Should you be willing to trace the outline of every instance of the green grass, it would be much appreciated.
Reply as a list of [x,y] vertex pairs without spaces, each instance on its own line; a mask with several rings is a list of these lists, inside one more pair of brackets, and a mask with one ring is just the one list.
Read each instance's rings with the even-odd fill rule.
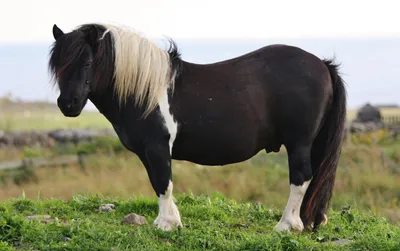
[[10,131],[21,130],[41,130],[60,129],[83,128],[89,128],[98,129],[111,128],[111,124],[106,119],[103,115],[96,111],[94,112],[83,112],[79,117],[73,118],[66,118],[61,112],[48,110],[43,111],[21,112],[20,111],[3,113],[0,114],[0,130]]
[[[325,250],[400,250],[400,228],[391,224],[384,218],[362,215],[355,210],[345,208],[338,211],[330,212],[328,225],[322,227],[316,232],[305,232],[301,234],[279,233],[272,230],[282,214],[278,211],[272,210],[255,203],[237,203],[218,194],[198,197],[180,194],[176,200],[182,216],[183,228],[170,232],[163,232],[155,228],[153,223],[158,211],[157,201],[143,198],[134,198],[123,200],[108,197],[96,196],[87,197],[78,195],[69,201],[19,198],[0,203],[0,246],[9,250],[151,250]],[[146,217],[147,224],[140,226],[129,226],[121,223],[122,218],[129,213],[136,213]],[[32,215],[50,215],[55,221],[46,223],[40,220],[29,220],[25,218]],[[106,203],[116,204],[115,212],[98,212],[98,206]],[[340,245],[334,243],[338,240],[345,240],[349,243]]]

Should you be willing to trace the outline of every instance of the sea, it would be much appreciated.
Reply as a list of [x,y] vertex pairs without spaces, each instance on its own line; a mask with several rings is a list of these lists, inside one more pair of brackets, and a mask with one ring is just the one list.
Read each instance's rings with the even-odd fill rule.
[[[386,37],[384,38],[349,38],[303,39],[274,39],[254,40],[250,39],[218,40],[205,39],[201,40],[179,39],[175,40],[182,55],[183,60],[203,64],[216,62],[236,57],[269,44],[285,44],[297,46],[312,53],[321,58],[330,58],[335,57],[337,63],[341,63],[341,73],[346,83],[349,108],[356,108],[366,103],[379,104],[400,104],[399,96],[400,92],[400,37]],[[55,104],[58,92],[50,86],[47,64],[51,42],[36,44],[0,44],[0,96],[9,95],[16,98],[29,101],[47,101]],[[166,40],[154,40],[162,49],[167,46]],[[85,110],[97,109],[89,102]]]

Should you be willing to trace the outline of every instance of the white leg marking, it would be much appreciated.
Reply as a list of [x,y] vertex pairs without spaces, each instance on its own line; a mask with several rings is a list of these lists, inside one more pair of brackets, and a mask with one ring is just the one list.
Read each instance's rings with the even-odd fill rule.
[[307,181],[300,186],[290,185],[290,193],[287,205],[281,219],[274,229],[277,231],[289,231],[293,230],[297,232],[302,232],[304,228],[303,222],[301,221],[300,214],[300,210],[303,199],[307,189],[311,181]]
[[[174,202],[172,193],[173,189],[173,184],[171,180],[164,195],[160,195],[159,200],[159,212],[158,216],[154,222],[158,228],[162,229],[163,231],[167,231],[171,230],[175,227],[182,227],[179,211],[177,207]],[[169,142],[169,146],[170,154],[172,155],[173,144],[175,140],[177,132],[177,124],[174,120],[172,115],[170,112],[170,107],[168,101],[168,95],[166,90],[165,93],[160,99],[159,102],[160,111],[161,115],[164,120],[165,126],[170,136]]]
[[175,140],[177,132],[177,124],[174,120],[173,116],[170,112],[170,106],[168,102],[168,95],[166,90],[165,94],[160,98],[158,103],[160,108],[161,115],[164,120],[165,126],[168,131],[170,135],[169,145],[170,149],[170,153],[172,156],[172,150],[173,144]]
[[158,216],[154,222],[154,224],[156,224],[158,228],[164,231],[169,231],[173,229],[175,227],[182,227],[182,225],[180,215],[178,209],[173,200],[172,192],[173,188],[173,184],[171,180],[165,193],[165,195],[160,195],[159,200],[159,212]]

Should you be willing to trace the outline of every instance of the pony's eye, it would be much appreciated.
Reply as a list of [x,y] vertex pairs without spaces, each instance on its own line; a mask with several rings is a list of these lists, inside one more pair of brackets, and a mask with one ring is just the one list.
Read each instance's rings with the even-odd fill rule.
[[89,80],[86,80],[85,83],[88,84],[89,84]]
[[87,68],[91,67],[92,62],[87,62],[89,63],[85,64],[86,69]]

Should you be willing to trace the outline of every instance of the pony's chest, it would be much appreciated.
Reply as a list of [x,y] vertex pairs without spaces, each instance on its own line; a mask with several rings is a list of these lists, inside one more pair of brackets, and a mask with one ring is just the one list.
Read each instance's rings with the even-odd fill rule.
[[123,127],[118,125],[113,124],[114,129],[122,145],[129,150],[133,152],[136,152],[137,147],[138,149],[139,140],[138,138],[127,130]]

